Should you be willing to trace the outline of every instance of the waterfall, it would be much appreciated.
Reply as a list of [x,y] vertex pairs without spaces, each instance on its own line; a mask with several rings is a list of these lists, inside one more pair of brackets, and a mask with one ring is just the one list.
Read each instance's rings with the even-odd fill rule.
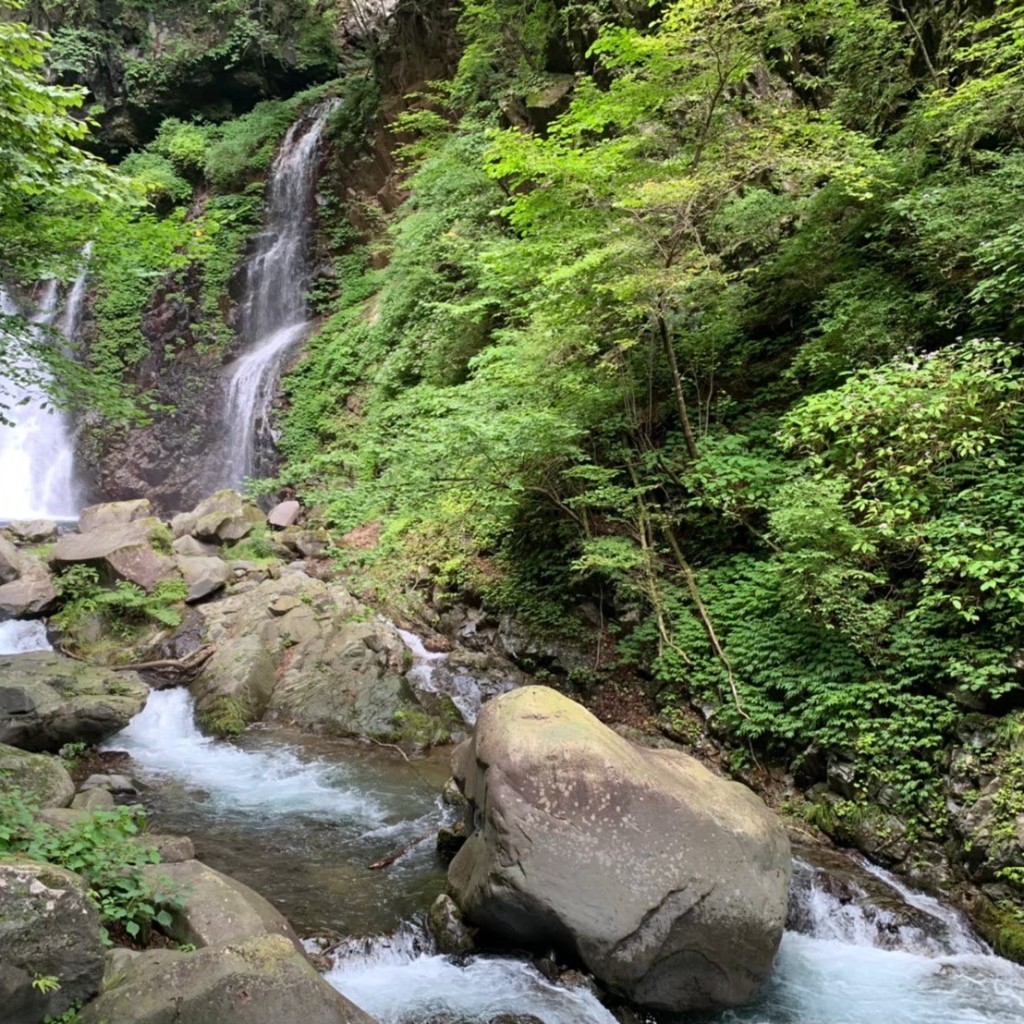
[[[0,499],[0,517],[7,519],[54,518],[73,518],[78,515],[79,505],[74,475],[74,445],[67,416],[49,406],[46,394],[39,385],[8,380],[3,394],[11,426],[0,426],[0,477],[4,484],[4,494]],[[33,339],[41,342],[51,330],[57,312],[58,286],[56,281],[48,281],[43,287],[36,310],[30,319]],[[22,349],[17,339],[6,333],[5,337],[15,350],[14,364],[21,370],[45,378],[45,369]],[[66,315],[62,324],[69,330],[64,339],[71,341],[77,328],[85,290],[85,271],[70,290],[73,298],[77,292],[75,320]],[[21,311],[8,293],[0,287],[0,311],[5,316],[18,316]]]
[[256,241],[256,251],[247,264],[245,295],[242,305],[241,334],[247,349],[225,369],[224,449],[217,486],[237,486],[246,477],[260,474],[264,457],[276,441],[269,419],[279,374],[287,357],[308,329],[306,296],[309,274],[308,258],[314,220],[317,161],[321,136],[334,104],[328,102],[291,126],[270,170],[264,228]]
[[73,343],[77,338],[79,333],[87,295],[88,269],[88,264],[92,254],[93,244],[90,240],[82,249],[82,256],[83,268],[79,275],[73,283],[66,300],[63,314],[60,321],[61,332],[68,343]]

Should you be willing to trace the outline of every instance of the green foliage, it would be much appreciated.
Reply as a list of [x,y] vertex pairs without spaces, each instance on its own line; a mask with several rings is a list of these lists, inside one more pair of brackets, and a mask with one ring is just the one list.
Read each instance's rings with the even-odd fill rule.
[[211,735],[224,738],[241,735],[252,720],[251,712],[244,701],[239,698],[221,695],[214,698],[207,707],[201,708],[196,716],[203,731]]
[[95,618],[99,618],[107,630],[123,638],[131,638],[142,624],[152,622],[171,627],[179,625],[181,620],[180,604],[186,596],[187,588],[181,580],[171,579],[158,581],[150,594],[131,582],[119,581],[112,588],[102,587],[97,570],[85,565],[71,565],[55,578],[54,584],[61,599],[61,609],[53,618],[54,624],[74,638]]
[[112,811],[95,811],[66,828],[58,829],[35,821],[34,814],[38,810],[19,789],[11,787],[0,790],[0,853],[19,854],[34,860],[58,865],[81,875],[89,886],[89,896],[100,912],[104,940],[111,944],[110,929],[133,940],[145,940],[153,922],[166,928],[171,924],[170,914],[160,907],[175,903],[176,895],[165,886],[156,886],[147,881],[140,870],[147,865],[160,862],[157,850],[140,841],[145,820],[139,807],[120,807]]

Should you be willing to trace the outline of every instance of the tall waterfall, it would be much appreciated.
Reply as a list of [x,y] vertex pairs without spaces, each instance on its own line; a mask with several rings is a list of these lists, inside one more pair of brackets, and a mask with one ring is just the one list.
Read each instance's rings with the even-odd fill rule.
[[290,127],[271,169],[264,226],[246,270],[246,285],[242,313],[241,334],[248,348],[226,368],[224,451],[217,485],[236,486],[246,477],[258,475],[275,439],[270,422],[270,412],[280,371],[286,358],[308,329],[306,294],[309,281],[308,258],[313,226],[319,145],[325,123],[335,104],[328,102]]
[[[0,479],[4,484],[0,502],[0,519],[72,518],[78,515],[79,503],[74,474],[74,444],[67,416],[49,406],[44,391],[37,385],[7,380],[2,394],[10,426],[0,426]],[[36,341],[53,327],[58,307],[58,284],[49,280],[42,288],[35,312],[30,317]],[[61,324],[65,339],[71,341],[78,329],[84,299],[86,274],[84,270],[70,291],[67,312]],[[16,316],[22,312],[7,292],[0,288],[0,311],[5,316]],[[20,369],[40,376],[45,372],[27,353],[13,360]],[[19,342],[12,340],[16,351],[20,351]]]

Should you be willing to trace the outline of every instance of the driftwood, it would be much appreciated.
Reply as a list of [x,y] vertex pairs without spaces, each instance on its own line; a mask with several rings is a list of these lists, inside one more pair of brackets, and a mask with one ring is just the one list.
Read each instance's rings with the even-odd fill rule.
[[428,832],[418,837],[406,846],[399,849],[388,856],[369,865],[369,870],[382,870],[390,866],[425,840],[432,834]]
[[113,667],[113,671],[127,671],[152,672],[158,675],[187,678],[193,676],[214,654],[214,647],[206,646],[183,658],[177,659],[160,659]]

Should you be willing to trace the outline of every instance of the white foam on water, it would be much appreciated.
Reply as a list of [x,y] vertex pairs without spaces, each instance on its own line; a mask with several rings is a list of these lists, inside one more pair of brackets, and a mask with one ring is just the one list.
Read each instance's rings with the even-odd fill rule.
[[9,620],[0,623],[0,655],[18,654],[52,650],[44,622],[37,620]]
[[253,751],[203,735],[195,725],[192,698],[184,688],[151,692],[144,710],[104,746],[108,749],[127,751],[140,766],[155,774],[169,776],[205,792],[220,810],[250,812],[264,817],[294,814],[362,821],[369,826],[382,822],[386,813],[376,801],[350,785],[341,766],[320,761],[304,761],[286,746]]

